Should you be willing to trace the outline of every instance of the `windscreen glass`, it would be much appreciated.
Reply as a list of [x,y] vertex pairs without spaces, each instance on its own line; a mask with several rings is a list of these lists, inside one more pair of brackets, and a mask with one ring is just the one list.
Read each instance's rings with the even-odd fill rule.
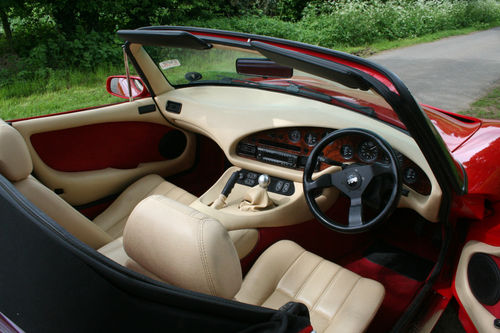
[[143,46],[170,84],[176,88],[180,88],[198,85],[227,85],[242,86],[269,90],[301,96],[340,106],[352,111],[357,111],[399,127],[405,128],[396,114],[380,95],[371,90],[364,90],[349,88],[337,82],[327,79],[273,62],[255,50],[215,44],[212,48],[204,50],[197,50],[185,48],[172,48],[161,46]]

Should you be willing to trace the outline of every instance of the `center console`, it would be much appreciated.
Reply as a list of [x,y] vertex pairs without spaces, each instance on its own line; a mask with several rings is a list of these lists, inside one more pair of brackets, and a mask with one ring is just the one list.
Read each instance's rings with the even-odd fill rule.
[[[274,207],[260,211],[241,211],[239,206],[245,195],[251,188],[257,185],[257,180],[261,174],[248,170],[243,170],[234,166],[229,168],[211,188],[194,202],[190,206],[218,220],[229,230],[234,230],[252,228],[285,226],[304,222],[311,219],[312,215],[304,198],[302,184],[270,175],[270,182],[268,189],[269,198],[275,203]],[[239,176],[234,186],[226,199],[226,206],[219,209],[211,207],[212,203],[217,199],[235,171],[239,171]],[[316,198],[317,202],[321,209],[327,209],[334,203],[338,196],[338,191],[333,188],[329,188]]]

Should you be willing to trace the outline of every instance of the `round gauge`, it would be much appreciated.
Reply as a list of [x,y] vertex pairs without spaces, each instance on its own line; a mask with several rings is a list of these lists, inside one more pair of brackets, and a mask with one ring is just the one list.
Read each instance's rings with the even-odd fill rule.
[[403,178],[405,183],[410,184],[414,184],[417,180],[417,174],[416,170],[411,167],[408,167],[408,168],[404,170]]
[[345,144],[341,146],[340,151],[341,155],[344,159],[349,160],[353,157],[353,150],[352,146],[348,144]]
[[294,142],[298,142],[301,138],[301,134],[299,130],[297,129],[293,129],[288,132],[288,137],[290,141]]
[[365,141],[360,145],[359,149],[358,154],[361,160],[365,162],[372,162],[376,160],[378,156],[378,148],[376,144],[372,141]]
[[316,145],[318,141],[318,139],[317,135],[311,132],[307,132],[304,138],[304,140],[308,146],[312,146]]
[[[396,151],[395,150],[396,157],[398,161],[400,166],[403,164],[403,160],[404,160],[403,156],[400,152]],[[390,162],[389,156],[386,154],[383,155],[383,161],[381,161],[385,164],[389,164]]]

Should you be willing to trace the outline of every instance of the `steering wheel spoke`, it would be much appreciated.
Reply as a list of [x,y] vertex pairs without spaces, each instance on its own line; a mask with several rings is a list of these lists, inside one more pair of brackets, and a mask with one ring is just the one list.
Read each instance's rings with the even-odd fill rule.
[[304,185],[305,189],[306,192],[310,192],[315,190],[324,188],[331,187],[333,186],[332,177],[333,179],[332,174],[324,174],[315,180],[310,182]]
[[349,227],[354,228],[359,227],[363,225],[363,211],[362,198],[360,195],[359,197],[351,198],[349,212],[349,216],[348,223]]

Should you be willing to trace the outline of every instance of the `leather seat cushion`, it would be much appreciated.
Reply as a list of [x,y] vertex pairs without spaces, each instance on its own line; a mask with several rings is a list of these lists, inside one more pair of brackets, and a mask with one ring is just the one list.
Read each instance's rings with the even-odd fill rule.
[[242,302],[277,309],[290,301],[301,302],[309,308],[313,328],[318,332],[363,332],[371,321],[379,308],[384,297],[385,289],[379,282],[362,277],[344,268],[305,250],[294,242],[288,241],[281,241],[276,243],[264,252],[259,258],[245,278],[240,291],[236,294],[235,299]]
[[92,221],[109,234],[114,240],[122,235],[127,219],[136,205],[143,199],[152,195],[162,195],[185,205],[189,205],[197,199],[195,196],[171,183],[166,181],[158,175],[152,174],[139,179],[122,192],[118,198],[103,212]]

